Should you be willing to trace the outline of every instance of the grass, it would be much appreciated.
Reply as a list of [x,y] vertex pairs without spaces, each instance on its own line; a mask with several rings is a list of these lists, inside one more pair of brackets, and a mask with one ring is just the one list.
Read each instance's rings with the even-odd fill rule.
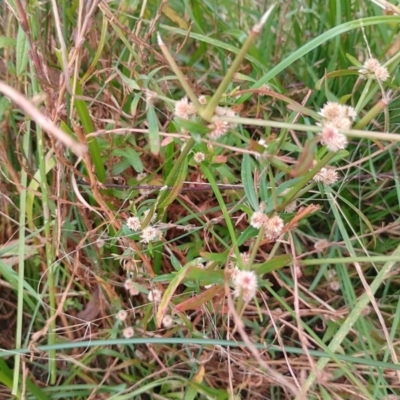
[[[384,1],[275,2],[268,11],[263,1],[161,1],[23,2],[16,0],[0,4],[0,308],[0,385],[2,398],[53,399],[400,399],[399,329],[399,144],[399,8]],[[340,126],[349,144],[334,153],[320,141],[321,125],[327,123],[319,113],[328,101],[353,106],[358,114],[352,126]],[[383,80],[360,76],[360,69],[367,58],[374,57],[387,68],[390,78]],[[327,171],[338,173],[338,180],[330,185],[314,179]],[[186,95],[194,105],[187,116],[177,111]],[[257,290],[234,287],[243,275],[248,285],[256,276]],[[261,208],[259,229],[251,225]],[[215,131],[228,129],[228,133],[216,138]]]

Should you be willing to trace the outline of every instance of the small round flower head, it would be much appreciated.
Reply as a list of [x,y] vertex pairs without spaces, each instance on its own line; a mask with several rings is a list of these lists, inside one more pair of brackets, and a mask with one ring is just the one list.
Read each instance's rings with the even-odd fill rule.
[[158,289],[155,288],[150,290],[148,296],[148,300],[157,303],[161,300],[162,292]]
[[329,269],[327,272],[327,280],[329,280],[329,281],[333,279],[334,279],[337,274],[335,270],[333,269]]
[[147,358],[145,354],[140,349],[136,349],[134,352],[134,356],[138,359],[142,361],[145,361]]
[[208,137],[212,140],[216,140],[223,136],[225,134],[226,134],[229,128],[229,123],[222,121],[218,120],[214,122],[207,127],[211,130],[208,134]]
[[149,242],[160,240],[162,236],[162,232],[157,228],[153,226],[147,226],[141,233],[141,242],[144,243],[151,243]]
[[133,287],[133,283],[131,279],[127,279],[124,283],[124,287],[127,291],[128,290],[132,287]]
[[185,97],[175,103],[175,110],[174,112],[177,117],[184,119],[188,119],[197,112],[193,104],[189,101],[187,97]]
[[357,112],[356,111],[353,107],[349,106],[344,106],[345,108],[344,113],[346,118],[348,118],[352,120],[353,121],[355,120],[357,116]]
[[199,164],[200,163],[205,160],[205,154],[201,152],[196,152],[193,157],[194,162]]
[[101,249],[105,246],[106,242],[104,239],[100,238],[98,240],[97,238],[96,245],[97,245],[99,249]]
[[340,133],[337,128],[330,124],[327,124],[323,129],[320,135],[320,139],[321,143],[327,147],[329,151],[336,152],[346,148],[348,142],[346,136]]
[[329,283],[329,287],[334,291],[339,291],[340,289],[340,285],[339,281],[335,280],[334,280]]
[[382,82],[386,80],[390,77],[390,75],[386,67],[382,66],[378,60],[374,58],[368,58],[364,63],[361,69],[358,70],[359,74],[364,78],[376,79],[382,81]]
[[127,317],[127,312],[125,310],[121,310],[117,313],[116,318],[121,321],[125,321]]
[[278,238],[281,234],[284,226],[284,221],[278,215],[274,215],[276,216],[271,217],[264,226],[265,230],[265,234],[266,238],[270,240],[274,240]]
[[295,200],[291,202],[285,207],[284,212],[287,213],[293,213],[296,209],[298,205],[296,200]]
[[128,327],[123,330],[123,336],[128,339],[128,338],[132,338],[134,335],[134,331],[132,327]]
[[338,181],[339,177],[337,172],[333,169],[321,168],[321,169],[318,173],[314,175],[313,179],[316,183],[320,182],[327,185],[332,185]]
[[206,105],[207,103],[207,99],[205,95],[200,95],[198,98],[199,103],[202,105]]
[[329,243],[326,239],[321,239],[314,243],[314,249],[320,252],[321,251],[327,247],[328,247]]
[[124,283],[124,288],[129,292],[130,296],[136,296],[139,294],[139,290],[134,286],[132,281],[131,279],[127,279]]
[[338,181],[339,177],[337,172],[333,169],[326,169],[325,175],[324,178],[323,183],[327,185],[332,185],[336,183]]
[[215,114],[218,116],[225,116],[232,117],[236,116],[235,110],[234,112],[231,108],[227,107],[225,107],[217,106],[215,110]]
[[264,225],[265,225],[268,220],[267,214],[266,216],[263,211],[255,211],[252,215],[250,221],[250,225],[257,229],[259,229]]
[[343,110],[341,105],[339,103],[333,102],[327,102],[323,107],[319,113],[324,119],[328,121],[332,121],[339,118],[342,118],[343,114]]
[[244,301],[247,302],[251,300],[256,294],[258,285],[257,280],[257,276],[254,271],[238,271],[235,275],[233,279],[234,289],[234,298],[238,298],[242,296]]
[[129,217],[126,222],[126,224],[129,229],[133,231],[137,231],[141,228],[141,224],[139,218],[137,217]]
[[169,315],[165,315],[162,320],[162,324],[164,327],[165,328],[170,328],[172,326],[173,322],[173,320],[171,316]]
[[350,129],[352,124],[356,117],[356,112],[354,108],[350,106],[344,105],[334,102],[327,102],[323,107],[319,113],[323,117],[322,125],[323,127],[330,126],[339,129]]

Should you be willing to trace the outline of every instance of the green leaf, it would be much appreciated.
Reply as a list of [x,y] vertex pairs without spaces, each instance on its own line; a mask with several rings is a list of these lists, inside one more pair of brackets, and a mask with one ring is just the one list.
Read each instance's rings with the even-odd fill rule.
[[353,55],[352,55],[348,53],[346,53],[346,57],[353,65],[354,66],[359,68],[362,67],[361,61],[360,63]]
[[16,40],[13,38],[8,37],[4,36],[0,36],[0,49],[6,47],[10,46],[14,47],[16,44]]
[[118,70],[119,74],[126,85],[130,87],[131,89],[136,90],[141,90],[141,88],[136,81],[136,80],[129,78],[119,71]]
[[209,128],[208,128],[200,122],[192,121],[176,117],[175,116],[174,121],[178,127],[178,128],[186,130],[192,134],[196,134],[203,135],[209,132]]
[[254,182],[253,177],[251,163],[251,158],[249,154],[244,154],[242,164],[241,174],[244,190],[248,201],[252,207],[254,211],[259,210],[259,203],[254,186]]
[[3,97],[1,98],[0,99],[0,121],[2,120],[5,112],[8,108],[11,102],[10,101],[7,97]]
[[137,173],[142,173],[144,169],[142,162],[139,155],[138,154],[133,148],[129,148],[123,149],[114,149],[112,153],[113,155],[118,156],[124,157],[128,163],[132,166]]
[[16,52],[16,72],[17,76],[21,76],[26,70],[26,69],[28,62],[28,53],[29,47],[26,35],[20,25],[17,33]]
[[159,209],[165,209],[168,205],[172,203],[178,195],[183,185],[183,183],[186,177],[188,165],[188,158],[186,158],[182,164],[179,171],[178,175],[176,178],[173,188],[169,193],[164,200],[161,201],[159,205]]
[[263,274],[272,272],[287,266],[291,265],[293,260],[291,255],[287,254],[283,255],[281,255],[277,256],[272,259],[260,264],[255,264],[254,263],[253,268],[257,273],[257,275],[261,275]]
[[114,176],[118,176],[119,175],[127,169],[130,165],[129,161],[125,158],[123,160],[114,165],[112,171]]
[[149,139],[150,149],[153,154],[158,155],[158,154],[160,150],[160,143],[159,130],[158,119],[153,105],[149,105],[147,112],[147,117],[149,129]]

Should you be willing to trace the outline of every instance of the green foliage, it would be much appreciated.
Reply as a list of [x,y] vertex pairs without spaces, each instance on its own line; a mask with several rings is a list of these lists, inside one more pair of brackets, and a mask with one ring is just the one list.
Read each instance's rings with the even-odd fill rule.
[[[247,1],[156,1],[62,2],[55,11],[51,2],[29,3],[27,11],[14,0],[0,5],[4,27],[0,34],[0,81],[5,81],[74,140],[88,142],[88,154],[81,159],[42,128],[21,101],[11,101],[2,85],[0,103],[0,284],[1,322],[0,381],[6,396],[31,399],[142,398],[222,399],[235,398],[339,398],[384,399],[400,393],[394,377],[399,371],[396,348],[399,335],[399,293],[396,266],[400,260],[398,240],[400,189],[398,173],[399,111],[399,14],[396,5],[385,10],[373,2],[328,1],[276,2],[265,15],[263,28],[258,25],[266,4]],[[329,119],[320,111],[328,101],[355,108],[355,120],[338,128],[350,143],[335,152],[320,136]],[[371,72],[361,72],[368,57],[375,57],[391,76],[385,80],[376,80]],[[240,277],[258,282],[255,291],[238,286]],[[187,96],[191,109],[185,114],[177,109],[178,101]],[[322,175],[335,169],[338,180],[327,184]],[[121,309],[127,312],[126,320],[119,319]],[[259,227],[253,216],[261,214]]]

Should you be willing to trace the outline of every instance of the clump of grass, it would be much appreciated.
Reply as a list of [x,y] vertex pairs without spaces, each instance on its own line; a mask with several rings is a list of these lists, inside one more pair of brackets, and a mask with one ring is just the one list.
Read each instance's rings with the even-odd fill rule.
[[18,1],[1,5],[4,30],[0,32],[0,88],[0,121],[2,129],[0,152],[2,232],[0,236],[0,278],[4,336],[0,343],[0,380],[6,392],[20,398],[222,398],[340,398],[381,399],[400,394],[396,379],[399,369],[395,344],[398,332],[398,293],[396,267],[400,257],[397,236],[398,203],[397,148],[398,55],[395,24],[400,22],[397,9],[380,0],[381,9],[369,3],[361,10],[345,1],[330,2],[330,10],[317,2],[299,10],[294,5],[277,3],[264,14],[257,4],[241,5],[236,9],[228,2],[155,3],[99,2],[72,4],[49,2],[27,9]]

